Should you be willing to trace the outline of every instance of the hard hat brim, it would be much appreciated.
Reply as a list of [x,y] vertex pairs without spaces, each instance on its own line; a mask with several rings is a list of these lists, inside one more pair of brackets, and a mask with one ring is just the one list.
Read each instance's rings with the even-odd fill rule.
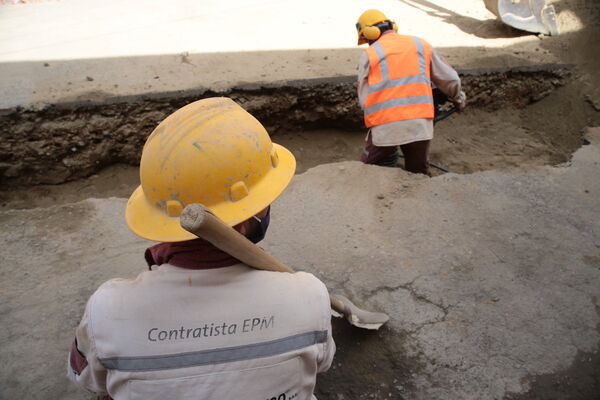
[[[272,203],[283,191],[287,187],[295,172],[296,162],[292,152],[273,142],[273,147],[277,154],[279,161],[277,167],[270,170],[260,181],[253,185],[250,193],[244,198],[235,202],[225,201],[209,208],[213,213],[229,225],[233,226],[250,218],[258,213]],[[180,225],[179,217],[169,217],[162,208],[148,201],[140,184],[130,197],[125,210],[125,217],[128,227],[137,235],[145,239],[158,242],[176,242],[197,239],[195,235],[184,230]]]

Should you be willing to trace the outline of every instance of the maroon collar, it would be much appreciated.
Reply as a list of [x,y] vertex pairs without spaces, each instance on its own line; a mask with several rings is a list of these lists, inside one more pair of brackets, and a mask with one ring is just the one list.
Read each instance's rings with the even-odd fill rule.
[[187,241],[170,243],[171,242],[160,243],[148,248],[144,254],[150,270],[153,265],[161,265],[167,263],[179,267],[189,269],[207,269],[227,267],[240,263],[240,261],[220,250],[208,242],[202,239],[196,239]]

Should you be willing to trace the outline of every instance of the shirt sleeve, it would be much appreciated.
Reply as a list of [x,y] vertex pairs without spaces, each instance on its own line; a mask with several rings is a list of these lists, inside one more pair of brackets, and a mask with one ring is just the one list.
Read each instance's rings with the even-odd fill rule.
[[327,371],[330,367],[333,361],[334,355],[336,350],[336,346],[332,336],[331,324],[327,332],[327,340],[325,344],[324,343],[324,348],[323,357],[319,359],[317,367],[317,372],[320,373]]
[[461,87],[461,81],[458,74],[445,60],[442,56],[440,56],[432,47],[431,72],[431,78],[434,85],[447,95],[451,101],[461,104],[466,101],[466,96]]
[[358,69],[358,79],[357,92],[359,103],[362,109],[366,108],[365,107],[368,88],[368,78],[370,65],[368,56],[366,51],[363,51],[359,60]]
[[81,387],[94,393],[101,394],[107,394],[106,383],[106,378],[107,372],[98,359],[91,329],[90,312],[89,308],[93,301],[93,296],[88,302],[82,321],[76,329],[76,336],[73,342],[69,356],[67,371],[68,378]]
[[322,300],[322,323],[323,329],[327,331],[327,337],[326,342],[322,344],[321,351],[317,360],[317,373],[325,372],[329,369],[333,361],[334,355],[336,351],[336,346],[332,334],[331,317],[332,319],[331,310],[331,303],[328,290],[324,283],[320,282],[321,287],[320,289],[321,295],[319,296]]

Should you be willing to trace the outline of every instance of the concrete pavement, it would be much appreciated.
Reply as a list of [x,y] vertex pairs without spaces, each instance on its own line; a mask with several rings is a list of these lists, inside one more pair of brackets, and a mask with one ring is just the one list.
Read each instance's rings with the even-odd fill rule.
[[354,75],[360,50],[356,45],[355,21],[366,6],[381,9],[398,22],[401,32],[425,37],[453,64],[461,68],[502,67],[556,62],[556,58],[540,47],[540,39],[533,35],[521,35],[498,22],[480,0],[425,1],[421,0],[378,0],[368,4],[355,0],[334,0],[330,1],[254,0],[204,1],[184,0],[160,1],[134,0],[126,1],[62,0],[0,6],[0,110],[17,106],[35,107],[68,101],[97,101],[113,97],[199,89],[223,90],[246,83],[258,84],[292,80]]
[[[542,388],[560,399],[592,399],[600,393],[598,376],[600,332],[600,182],[588,179],[600,166],[600,132],[597,128],[587,136],[593,144],[582,147],[567,166],[537,168],[529,173],[485,172],[469,175],[448,174],[430,179],[418,179],[399,169],[386,169],[349,162],[318,166],[296,177],[280,199],[275,202],[265,247],[292,267],[314,273],[334,292],[346,294],[363,307],[386,311],[392,319],[380,332],[364,332],[339,321],[334,328],[339,346],[333,368],[319,379],[318,395],[321,400],[349,400],[365,398],[486,400],[539,398],[535,383],[548,379]],[[3,264],[0,285],[2,325],[0,332],[0,398],[55,399],[73,400],[87,398],[65,379],[67,352],[88,296],[105,280],[116,277],[133,277],[146,268],[142,252],[151,243],[137,238],[124,225],[123,212],[126,199],[94,199],[55,207],[0,212],[0,258]],[[553,382],[569,382],[557,388]]]

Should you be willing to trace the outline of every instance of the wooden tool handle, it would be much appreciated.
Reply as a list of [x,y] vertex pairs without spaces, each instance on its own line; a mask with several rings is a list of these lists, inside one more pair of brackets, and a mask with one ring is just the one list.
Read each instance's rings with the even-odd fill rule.
[[[278,260],[253,243],[234,229],[226,224],[201,204],[194,203],[186,206],[180,217],[180,224],[187,231],[192,233],[201,238],[206,240],[218,248],[251,267],[262,270],[294,273],[295,271]],[[345,308],[344,304],[339,300],[330,295],[331,306],[335,311],[344,314]]]
[[234,229],[226,224],[213,214],[205,207],[197,203],[186,206],[180,217],[180,223],[183,228],[199,237],[208,241],[217,247],[246,264],[257,269],[281,272],[288,272],[293,273],[294,271],[253,243]]

